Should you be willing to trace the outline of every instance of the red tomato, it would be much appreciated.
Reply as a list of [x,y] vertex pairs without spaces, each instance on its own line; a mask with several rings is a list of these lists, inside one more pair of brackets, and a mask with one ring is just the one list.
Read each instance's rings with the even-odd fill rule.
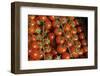
[[85,46],[83,47],[84,53],[88,52],[88,48],[89,47]]
[[78,39],[78,36],[77,35],[73,35],[73,38],[71,38],[75,41],[79,40]]
[[62,34],[62,29],[58,28],[57,27],[54,31],[54,34],[57,36],[61,36]]
[[56,43],[59,44],[64,44],[65,40],[64,37],[60,36],[57,36],[56,39]]
[[79,36],[80,40],[85,38],[85,37],[84,33],[80,33]]
[[61,58],[64,59],[70,59],[70,54],[66,52],[64,53],[62,53]]
[[60,45],[58,46],[57,47],[57,52],[60,54],[64,53],[65,51],[66,53],[67,48],[64,46]]
[[30,56],[32,60],[39,60],[43,58],[43,52],[38,50],[35,50],[31,52]]
[[31,34],[35,33],[35,28],[33,27],[29,27],[28,29],[28,33]]
[[79,33],[83,31],[81,26],[78,26],[77,29],[78,34]]
[[73,45],[72,41],[67,41],[67,46],[70,47]]
[[78,58],[79,56],[80,55],[76,52],[72,52],[72,56],[75,58]]
[[84,38],[82,41],[81,39],[81,44],[84,46],[88,45],[87,44],[86,40]]
[[76,51],[76,47],[75,46],[71,46],[69,51],[74,52]]
[[84,51],[82,47],[78,53],[80,56],[83,55],[83,51]]
[[77,34],[77,30],[73,28],[72,30],[71,28],[71,33],[73,34]]
[[36,36],[34,35],[32,35],[32,40],[33,42],[36,41]]
[[36,49],[34,50],[39,49],[39,46],[37,42],[33,42],[32,45],[32,49]]
[[52,21],[56,20],[55,19],[55,17],[53,16],[49,16],[49,19]]
[[54,33],[49,33],[48,36],[51,42],[52,41],[53,41],[55,37]]
[[40,20],[46,21],[47,19],[47,17],[45,16],[39,16],[40,18]]
[[75,45],[78,49],[79,47],[80,49],[81,45],[80,41],[75,41]]
[[53,28],[59,28],[60,26],[60,21],[59,23],[56,19],[56,21],[53,21],[52,24]]
[[65,35],[66,38],[69,39],[73,36],[72,35],[70,32],[66,32]]
[[57,51],[54,49],[52,49],[51,53],[54,57],[55,56],[57,55]]
[[71,25],[67,24],[65,25],[64,26],[64,31],[66,32],[71,30]]
[[45,21],[45,27],[47,30],[51,29],[52,25],[50,21]]

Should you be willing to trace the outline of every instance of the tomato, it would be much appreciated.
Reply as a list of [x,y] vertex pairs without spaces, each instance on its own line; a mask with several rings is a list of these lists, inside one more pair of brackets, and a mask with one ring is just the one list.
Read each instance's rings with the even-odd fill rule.
[[37,40],[35,35],[32,35],[32,40],[33,42]]
[[52,22],[53,21],[55,20],[55,16],[49,16],[49,18]]
[[81,40],[85,38],[85,37],[84,33],[80,33],[79,36],[80,41]]
[[81,45],[80,41],[75,41],[75,45],[78,49],[79,47],[80,49]]
[[84,46],[88,45],[87,44],[86,40],[84,38],[82,41],[81,39],[81,44]]
[[47,19],[47,17],[45,16],[39,16],[40,18],[40,20],[46,21]]
[[58,28],[55,28],[54,30],[54,34],[57,36],[61,36],[62,34],[62,29]]
[[35,33],[35,28],[31,26],[31,27],[28,28],[28,33],[31,34]]
[[47,60],[52,60],[53,57],[51,53],[47,53],[44,55],[44,59]]
[[89,47],[85,46],[83,47],[84,53],[88,52],[88,48]]
[[75,52],[76,51],[76,47],[75,46],[71,46],[69,49],[71,49],[68,51]]
[[80,56],[84,54],[83,53],[84,49],[82,48],[81,47],[78,53]]
[[73,45],[72,41],[67,41],[67,46],[70,47]]
[[66,53],[67,48],[64,46],[60,45],[58,46],[57,47],[57,52],[60,54],[64,53],[65,51]]
[[30,56],[32,60],[39,60],[43,58],[43,52],[38,50],[35,50],[31,52]]
[[57,55],[57,51],[54,49],[52,49],[51,53],[54,57],[55,56]]
[[52,24],[53,28],[60,28],[60,22],[57,20],[53,21]]
[[29,15],[31,16],[28,16],[29,21],[30,23],[34,23],[35,21],[35,16]]
[[64,53],[62,53],[61,58],[64,59],[70,59],[70,54],[66,52]]
[[53,41],[55,37],[54,33],[49,33],[48,36],[51,42],[52,41]]
[[77,34],[77,30],[74,28],[72,29],[71,30],[72,35],[73,34]]
[[77,29],[78,34],[79,33],[83,31],[81,26],[78,26]]
[[72,52],[72,56],[75,58],[78,58],[79,56],[80,55],[76,52]]
[[52,25],[50,21],[45,21],[45,27],[47,30],[51,29]]
[[32,45],[32,49],[36,49],[35,50],[39,49],[39,46],[37,42],[33,42]]
[[57,36],[56,39],[56,43],[59,44],[64,44],[65,40],[64,37],[60,36]]
[[77,19],[74,19],[74,24],[75,26],[79,25],[79,23]]
[[71,25],[67,24],[65,25],[64,26],[64,31],[66,32],[71,30]]
[[73,36],[72,35],[70,32],[66,32],[65,35],[66,38],[69,39]]
[[77,35],[73,35],[72,39],[75,41],[79,40],[78,39],[78,36]]

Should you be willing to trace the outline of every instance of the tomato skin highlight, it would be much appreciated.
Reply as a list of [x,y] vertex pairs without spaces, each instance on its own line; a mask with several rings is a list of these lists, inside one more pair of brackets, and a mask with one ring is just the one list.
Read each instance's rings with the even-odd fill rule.
[[65,40],[64,37],[60,36],[57,36],[56,39],[56,43],[58,44],[62,44],[60,45],[64,44]]

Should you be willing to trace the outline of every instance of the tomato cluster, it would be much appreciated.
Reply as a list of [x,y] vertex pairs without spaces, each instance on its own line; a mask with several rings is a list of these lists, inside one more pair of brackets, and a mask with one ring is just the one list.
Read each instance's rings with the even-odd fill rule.
[[29,15],[28,18],[28,56],[29,60],[46,60],[63,59],[67,59],[82,58],[86,58],[87,56],[88,49],[87,44],[86,36],[84,32],[83,28],[77,18],[72,16],[39,16]]

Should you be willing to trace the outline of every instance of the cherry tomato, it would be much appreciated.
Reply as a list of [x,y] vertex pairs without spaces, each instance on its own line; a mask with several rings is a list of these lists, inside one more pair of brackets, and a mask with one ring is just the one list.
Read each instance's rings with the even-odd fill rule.
[[75,41],[79,40],[78,39],[78,36],[77,35],[73,35],[73,38],[71,38]]
[[67,24],[65,25],[64,26],[64,31],[66,32],[71,30],[71,25]]
[[53,16],[49,16],[49,19],[52,21],[56,20],[55,19],[55,17]]
[[51,53],[54,57],[55,56],[57,55],[57,51],[54,49],[52,49]]
[[60,45],[58,46],[57,47],[57,52],[60,54],[64,53],[64,51],[65,53],[67,48],[64,46]]
[[86,40],[84,38],[82,41],[81,39],[81,44],[84,46],[88,45],[87,44]]
[[73,34],[77,34],[77,30],[74,28],[72,29],[71,30],[72,35]]
[[65,52],[66,53],[62,53],[61,58],[64,59],[70,59],[70,57],[69,53]]
[[61,36],[62,34],[62,29],[58,28],[57,27],[54,31],[54,34],[57,36]]
[[85,37],[84,33],[80,33],[79,36],[80,40],[85,38]]
[[73,36],[72,35],[70,32],[66,32],[65,35],[66,38],[69,39]]
[[35,33],[35,28],[33,27],[29,27],[28,29],[28,33],[31,34]]
[[47,19],[47,17],[45,16],[39,16],[40,18],[40,20],[46,21]]
[[48,36],[51,42],[52,41],[53,41],[55,37],[54,33],[49,33]]
[[60,36],[57,36],[56,39],[56,43],[59,44],[64,44],[65,40],[64,37]]
[[67,46],[70,47],[73,45],[72,41],[67,41]]
[[51,29],[52,25],[50,21],[46,21],[45,23],[45,27],[47,30]]
[[75,58],[78,58],[79,56],[80,55],[76,52],[72,52],[72,56]]
[[33,42],[37,40],[35,35],[32,35],[32,40]]
[[32,45],[32,49],[36,49],[35,50],[39,49],[39,46],[37,42],[33,42]]
[[32,60],[39,60],[43,58],[43,52],[38,50],[35,50],[31,52],[30,56]]
[[78,26],[77,29],[78,34],[79,33],[83,31],[81,26]]
[[75,41],[75,45],[78,49],[79,47],[80,49],[81,45],[80,41]]
[[60,22],[56,20],[57,21],[53,21],[52,24],[53,28],[60,28]]
[[76,47],[75,46],[71,46],[69,51],[74,52],[76,51]]
[[83,48],[80,48],[80,51],[78,53],[80,56],[83,55],[83,50],[84,52]]
[[84,53],[88,52],[88,48],[89,47],[85,46],[83,47]]

